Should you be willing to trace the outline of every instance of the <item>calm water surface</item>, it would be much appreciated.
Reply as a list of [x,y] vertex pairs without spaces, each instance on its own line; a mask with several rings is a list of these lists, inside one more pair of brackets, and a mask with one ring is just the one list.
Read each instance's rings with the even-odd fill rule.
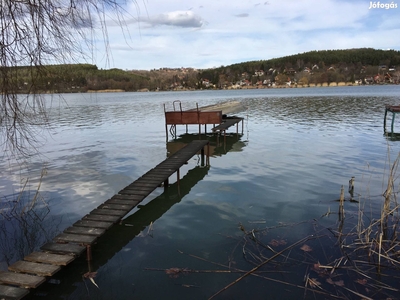
[[[384,104],[399,104],[400,86],[375,86],[371,87],[334,87],[326,88],[148,93],[82,94],[54,95],[47,98],[51,128],[41,134],[39,153],[20,165],[3,159],[1,163],[0,191],[3,203],[13,201],[26,179],[30,178],[25,191],[32,194],[44,167],[47,172],[41,183],[40,209],[50,209],[43,221],[44,227],[49,228],[49,236],[69,226],[163,160],[167,154],[164,117],[164,104],[171,110],[173,100],[180,100],[184,109],[237,99],[248,109],[237,114],[245,118],[243,134],[236,135],[235,129],[230,129],[226,144],[210,135],[202,137],[211,139],[213,151],[209,168],[200,167],[197,155],[181,169],[182,179],[179,193],[172,175],[172,187],[166,194],[159,188],[147,198],[143,205],[100,239],[94,250],[92,264],[88,265],[84,258],[58,275],[53,283],[45,285],[36,297],[42,299],[206,299],[240,276],[236,273],[217,273],[210,270],[227,270],[222,265],[248,270],[255,266],[242,250],[243,232],[239,229],[240,225],[246,230],[284,227],[266,231],[264,242],[283,240],[289,245],[308,235],[315,229],[312,224],[290,226],[299,222],[318,218],[329,211],[336,211],[341,185],[347,188],[348,180],[354,175],[356,198],[375,210],[380,208],[389,156],[393,160],[399,152],[399,141],[383,134]],[[304,290],[250,276],[215,298],[220,299],[297,299],[304,297]],[[276,265],[268,269],[274,279],[303,286],[307,266],[294,263],[288,272],[281,272]],[[174,141],[170,136],[169,144],[179,144],[197,137],[198,126],[190,127],[186,136],[184,126],[178,127],[178,139]],[[204,272],[168,275],[162,269],[185,268]],[[346,202],[346,211],[350,217],[359,208],[357,203]],[[82,276],[89,271],[98,273],[94,279],[99,289]],[[337,213],[321,221],[326,227],[337,222]],[[293,255],[305,255],[297,247]]]

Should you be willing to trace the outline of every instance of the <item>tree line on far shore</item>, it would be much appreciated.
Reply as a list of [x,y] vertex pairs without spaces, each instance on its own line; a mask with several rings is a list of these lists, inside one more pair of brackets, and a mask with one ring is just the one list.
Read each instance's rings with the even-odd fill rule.
[[87,64],[50,65],[41,68],[29,67],[16,67],[9,70],[13,75],[19,93],[46,92],[58,93],[73,92],[83,92],[105,90],[142,91],[220,88],[226,88],[246,86],[277,86],[289,83],[305,86],[312,84],[316,85],[324,83],[328,84],[341,82],[365,84],[388,83],[398,84],[400,80],[400,62],[400,51],[390,50],[377,50],[368,48],[360,49],[314,51],[268,60],[252,61],[209,69],[198,70],[191,68],[163,68],[146,71],[142,70],[100,69],[95,65]]

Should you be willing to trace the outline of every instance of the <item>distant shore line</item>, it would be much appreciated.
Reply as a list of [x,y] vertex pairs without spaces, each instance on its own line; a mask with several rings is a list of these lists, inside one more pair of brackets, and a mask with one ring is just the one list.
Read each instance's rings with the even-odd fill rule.
[[61,92],[51,91],[43,92],[48,94],[67,93],[114,93],[137,92],[153,92],[186,91],[213,90],[232,90],[255,89],[276,89],[309,88],[332,87],[355,86],[371,86],[394,85],[399,85],[397,84],[365,84],[365,85],[354,83],[345,82],[333,83],[328,84],[326,81],[325,83],[319,84],[312,83],[304,85],[296,84],[285,85],[269,86],[262,85],[260,86],[246,86],[234,87],[234,86],[223,88],[205,88],[201,89],[189,88],[177,88],[169,90],[152,90],[145,88],[139,90],[133,91],[126,91],[122,89],[106,89],[98,90],[76,91],[65,91]]
[[[303,88],[309,88],[332,87],[355,86],[372,86],[393,85],[397,84],[380,84],[362,85],[355,83],[342,82],[336,83],[330,83],[324,82],[326,83],[318,84],[313,83],[305,85],[295,84],[288,85],[268,86],[242,86],[238,88],[231,87],[225,88],[215,88],[205,89],[183,88],[178,88],[169,90],[165,90],[165,92],[172,91],[187,91],[210,90],[230,90],[253,89],[270,89]],[[107,93],[122,92],[126,92],[125,90],[119,89],[111,89],[107,90],[88,90],[87,93]],[[130,92],[157,92],[159,91],[154,91],[147,89],[142,89],[135,91],[127,91]]]

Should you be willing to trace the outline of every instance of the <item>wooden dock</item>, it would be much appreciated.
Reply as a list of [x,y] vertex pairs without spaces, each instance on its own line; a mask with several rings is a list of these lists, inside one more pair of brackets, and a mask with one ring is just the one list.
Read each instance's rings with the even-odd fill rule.
[[387,113],[390,112],[392,113],[391,128],[391,133],[394,133],[394,125],[395,117],[397,113],[400,113],[400,106],[396,106],[386,105],[385,109],[384,120],[384,133],[386,133],[386,125]]
[[[173,110],[168,112],[164,103],[165,122],[166,138],[168,143],[168,125],[171,126],[169,130],[173,137],[177,137],[176,129],[177,125],[186,125],[186,133],[188,133],[188,125],[198,125],[199,131],[199,136],[201,133],[201,125],[204,125],[204,132],[207,133],[207,124],[213,125],[212,132],[224,132],[224,136],[227,129],[236,124],[237,124],[237,134],[238,132],[238,123],[242,120],[242,134],[243,132],[243,118],[233,116],[229,117],[224,114],[221,109],[224,106],[216,106],[200,107],[200,109],[196,103],[196,109],[182,110],[181,102],[178,100],[173,102]],[[236,101],[234,105],[237,105]]]
[[102,235],[115,224],[117,223],[159,186],[164,182],[164,189],[168,188],[169,177],[176,172],[178,186],[180,181],[179,168],[200,151],[201,155],[201,164],[209,164],[209,158],[204,158],[204,147],[210,143],[206,140],[197,140],[192,142],[172,155],[115,195],[53,239],[53,241],[42,246],[40,251],[29,254],[22,260],[10,265],[7,272],[0,272],[0,299],[21,299],[28,295],[30,290],[38,287],[62,268],[72,262],[86,250],[88,260],[91,260],[91,248]]

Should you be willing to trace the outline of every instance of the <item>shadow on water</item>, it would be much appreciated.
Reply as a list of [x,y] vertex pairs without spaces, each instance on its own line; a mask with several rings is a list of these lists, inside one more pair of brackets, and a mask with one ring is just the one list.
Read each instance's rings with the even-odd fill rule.
[[242,150],[246,145],[246,142],[241,141],[242,135],[234,133],[228,133],[224,136],[226,137],[215,134],[209,134],[211,135],[203,134],[183,134],[179,136],[176,139],[168,141],[167,146],[167,156],[169,156],[185,146],[189,143],[194,140],[208,140],[210,144],[209,149],[209,154],[207,146],[205,149],[205,154],[211,156],[221,156],[233,151],[237,152]]
[[113,226],[100,238],[98,244],[93,249],[93,261],[88,263],[84,255],[57,274],[53,278],[50,282],[45,284],[35,291],[33,297],[40,295],[40,299],[64,299],[65,295],[73,293],[76,288],[76,283],[82,283],[83,274],[90,272],[94,272],[109,261],[113,256],[121,250],[147,227],[160,218],[174,205],[180,202],[184,196],[188,194],[193,187],[207,175],[210,167],[201,167],[197,166],[189,171],[180,181],[170,185],[164,193],[151,201],[147,205],[140,206],[139,210],[122,221],[121,224]]
[[385,138],[390,141],[400,141],[400,133],[390,132],[385,132],[384,135]]

